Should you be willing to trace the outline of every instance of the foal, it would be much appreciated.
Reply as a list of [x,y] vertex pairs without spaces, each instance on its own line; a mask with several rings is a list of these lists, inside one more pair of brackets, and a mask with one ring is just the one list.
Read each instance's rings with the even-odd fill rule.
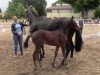
[[42,67],[41,62],[39,58],[39,54],[43,45],[43,44],[47,44],[52,46],[56,46],[54,57],[54,59],[52,65],[54,68],[55,66],[54,67],[55,60],[56,58],[58,53],[59,47],[61,47],[63,55],[64,65],[66,61],[65,48],[66,48],[66,44],[68,41],[67,40],[67,36],[63,33],[64,32],[60,30],[50,31],[43,30],[39,30],[37,31],[31,34],[33,35],[29,36],[31,37],[33,42],[35,46],[35,50],[33,54],[33,58],[35,69],[34,70],[38,69],[37,68],[36,61],[38,61],[40,66],[41,67]]

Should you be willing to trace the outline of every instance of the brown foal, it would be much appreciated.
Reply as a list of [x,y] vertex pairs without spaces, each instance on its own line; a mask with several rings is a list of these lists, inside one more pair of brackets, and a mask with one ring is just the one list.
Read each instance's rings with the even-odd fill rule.
[[37,31],[33,33],[32,32],[31,38],[32,36],[32,40],[35,46],[35,50],[33,54],[33,57],[35,69],[34,70],[38,69],[37,68],[36,61],[38,61],[40,66],[41,67],[42,67],[41,62],[39,58],[40,51],[43,45],[43,44],[47,44],[52,46],[56,46],[54,57],[54,59],[52,65],[54,68],[55,66],[54,65],[56,57],[57,57],[58,51],[60,47],[61,47],[63,55],[64,63],[64,65],[66,61],[65,50],[67,41],[68,43],[67,36],[63,33],[64,32],[60,30],[50,31],[43,30],[39,30]]

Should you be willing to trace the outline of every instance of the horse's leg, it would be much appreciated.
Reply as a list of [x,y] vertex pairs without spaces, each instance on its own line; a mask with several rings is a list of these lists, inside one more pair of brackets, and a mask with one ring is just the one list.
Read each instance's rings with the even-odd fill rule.
[[[66,60],[71,50],[70,47],[69,43],[66,43],[66,53],[65,51],[66,55]],[[61,65],[65,64],[64,63],[64,58],[63,61],[62,60]]]
[[73,40],[69,40],[69,42],[70,43],[66,44],[66,58],[67,58],[71,50],[70,58],[72,59],[73,57],[74,48],[74,45],[72,41]]
[[72,48],[71,52],[70,59],[73,59],[74,48],[73,50]]
[[43,44],[42,47],[43,54],[42,58],[44,58],[45,55],[44,46]]
[[59,47],[57,45],[56,47],[54,57],[54,59],[52,64],[53,68],[56,66],[54,66],[56,58],[58,54]]
[[40,67],[42,67],[42,66],[39,56],[41,50],[39,49],[38,48],[37,60],[39,63]]
[[39,52],[40,56],[40,61],[42,61],[42,55],[43,57],[42,52],[42,50],[40,48],[40,54]]
[[[34,69],[35,72],[37,70],[36,59],[37,59],[37,54],[35,50],[33,54],[34,67],[36,68]],[[36,50],[36,49],[35,49]]]
[[40,58],[41,62],[43,57],[44,58],[45,53],[44,49],[44,45],[42,45],[40,52]]
[[66,58],[67,60],[66,56],[65,51],[66,46],[61,46],[63,57],[63,62],[62,60],[61,65],[65,65],[66,63]]
[[70,58],[72,59],[73,58],[74,48],[75,48],[73,42],[71,41],[70,40],[71,52]]
[[35,72],[37,70],[36,59],[39,63],[40,67],[42,67],[41,62],[39,57],[40,53],[40,48],[42,48],[38,45],[35,45],[35,47],[36,47],[33,55],[33,59],[35,68],[34,70]]
[[71,50],[71,48],[69,43],[70,42],[66,43],[66,60]]
[[73,58],[73,57],[74,47],[75,49],[72,38],[75,32],[75,30],[73,29],[71,29],[68,34],[68,42],[69,48],[71,51],[71,53],[70,57]]

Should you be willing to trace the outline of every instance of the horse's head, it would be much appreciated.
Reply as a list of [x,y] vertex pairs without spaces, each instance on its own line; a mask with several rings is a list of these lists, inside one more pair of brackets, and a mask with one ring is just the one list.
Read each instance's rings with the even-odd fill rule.
[[30,23],[31,25],[34,19],[35,20],[38,15],[37,12],[33,6],[31,5],[32,6],[28,6],[26,10],[26,17]]
[[79,30],[80,28],[74,20],[73,16],[72,18],[66,21],[68,25],[66,25],[70,28],[72,28],[76,30]]
[[28,6],[26,10],[26,14],[28,15],[29,14],[34,14],[36,17],[38,14],[34,6],[30,5],[32,6]]

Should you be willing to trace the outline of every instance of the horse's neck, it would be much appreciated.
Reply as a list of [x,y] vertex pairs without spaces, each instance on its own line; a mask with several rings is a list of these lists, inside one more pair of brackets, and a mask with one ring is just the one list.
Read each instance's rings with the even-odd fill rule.
[[41,16],[35,15],[32,13],[31,12],[30,18],[30,22],[31,24],[39,21],[43,19]]
[[37,20],[37,16],[35,15],[34,15],[31,11],[27,13],[28,15],[28,20],[30,24],[31,24]]

